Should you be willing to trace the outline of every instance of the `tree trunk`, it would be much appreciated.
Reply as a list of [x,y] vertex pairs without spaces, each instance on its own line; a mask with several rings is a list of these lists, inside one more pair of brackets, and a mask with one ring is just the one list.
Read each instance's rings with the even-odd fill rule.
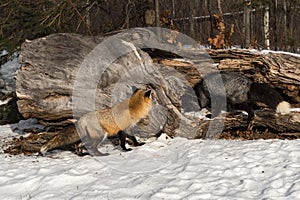
[[156,27],[160,27],[160,7],[159,9],[160,1],[159,0],[155,0],[155,6],[156,20]]
[[274,50],[277,51],[278,49],[278,37],[277,22],[278,8],[278,4],[277,0],[275,0],[274,5],[275,3],[274,8],[274,21],[275,21],[273,26],[274,36]]
[[220,16],[224,15],[223,14],[221,3],[221,0],[217,0],[218,6],[218,8]]
[[190,36],[193,38],[195,38],[195,2],[196,1],[192,0],[187,1],[189,2],[189,6],[190,10],[189,15],[189,24]]
[[269,20],[270,22],[269,15],[269,4],[266,4],[264,10],[264,16],[263,20],[264,28],[264,36],[265,44],[265,48],[269,50],[270,48],[270,40],[269,36],[270,32],[269,27]]
[[209,0],[205,2],[207,3],[207,5],[208,13],[209,11],[210,21],[210,37],[213,38],[215,37],[214,28],[213,17],[212,8],[211,1]]
[[251,36],[250,32],[251,30],[250,25],[251,27],[250,22],[251,6],[251,0],[249,3],[249,0],[245,0],[244,11],[244,26],[245,42],[245,47],[248,48],[249,48],[251,40]]
[[175,0],[172,0],[172,16],[174,20],[176,14],[174,13],[176,13],[175,10],[176,9],[175,6]]
[[155,10],[156,18],[155,16],[156,20],[156,24],[157,30],[156,29],[158,40],[160,41],[162,37],[162,35],[161,31],[159,27],[160,27],[160,0],[154,0],[155,2]]
[[131,0],[128,0],[128,1],[125,7],[125,22],[123,26],[123,28],[125,24],[126,29],[129,29],[130,27],[130,19],[131,5],[132,7],[131,3],[132,4]]
[[86,11],[86,17],[85,15],[86,22],[85,22],[87,27],[89,28],[87,29],[91,29],[92,25],[91,27],[91,21],[90,10],[93,5],[92,6],[90,0],[86,0],[86,8],[87,6]]
[[286,0],[283,0],[283,9],[284,13],[283,22],[283,32],[284,46],[284,50],[287,50],[287,28],[288,30],[287,23],[287,4]]

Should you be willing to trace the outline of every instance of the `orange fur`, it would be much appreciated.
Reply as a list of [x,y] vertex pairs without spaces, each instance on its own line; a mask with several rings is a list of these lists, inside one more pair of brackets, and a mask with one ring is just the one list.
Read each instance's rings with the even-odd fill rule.
[[[152,105],[151,94],[150,90],[137,89],[132,95],[132,96],[125,100],[108,109],[95,111],[86,114],[81,117],[76,124],[76,127],[79,132],[80,138],[74,129],[66,129],[64,134],[60,134],[52,139],[45,145],[40,149],[44,153],[52,149],[74,143],[84,138],[92,142],[93,149],[96,150],[97,145],[102,141],[108,136],[117,135],[120,131],[132,126],[133,126],[143,118],[145,118],[150,110]],[[66,138],[72,138],[70,141]],[[76,133],[76,136],[71,135]]]

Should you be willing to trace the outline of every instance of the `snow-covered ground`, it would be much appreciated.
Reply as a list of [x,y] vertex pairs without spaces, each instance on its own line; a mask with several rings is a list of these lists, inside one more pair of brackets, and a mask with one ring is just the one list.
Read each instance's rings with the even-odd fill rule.
[[[254,141],[202,140],[189,140],[182,138],[170,139],[163,135],[157,140],[148,140],[144,146],[135,148],[130,152],[121,152],[118,148],[108,144],[101,147],[102,152],[109,152],[110,156],[100,157],[93,157],[89,156],[79,157],[69,152],[56,152],[45,157],[37,156],[12,156],[0,153],[0,199],[142,199],[246,199],[300,199],[300,140],[258,140]],[[16,133],[12,132],[10,125],[0,127],[2,142]]]

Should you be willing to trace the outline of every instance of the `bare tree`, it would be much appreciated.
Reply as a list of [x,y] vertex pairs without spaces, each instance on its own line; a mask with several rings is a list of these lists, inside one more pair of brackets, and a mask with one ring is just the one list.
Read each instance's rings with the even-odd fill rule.
[[[284,41],[285,43],[287,39],[287,4],[286,0],[283,0],[283,8],[284,12],[283,27]],[[286,48],[286,44],[285,47],[283,48]]]
[[172,17],[175,18],[175,0],[172,0]]
[[275,3],[274,8],[274,20],[275,20],[273,28],[274,30],[274,46],[275,48],[273,49],[277,50],[278,46],[278,38],[277,23],[278,23],[277,21],[278,11],[277,13],[278,9],[278,0],[274,0],[274,5]]
[[156,19],[156,27],[160,27],[160,11],[159,7],[160,1],[159,0],[155,0],[155,5]]
[[206,5],[205,7],[207,8],[210,18],[210,34],[209,36],[213,38],[214,37],[213,28],[213,17],[211,1],[209,0],[205,0],[205,5]]
[[130,13],[132,9],[131,8],[131,4],[132,4],[131,0],[128,0],[128,1],[125,7],[125,16],[126,14],[125,18],[125,22],[122,27],[122,28],[126,27],[128,30],[130,27]]
[[251,6],[251,0],[245,0],[244,3],[245,3],[244,8],[244,28],[245,42],[245,46],[248,47],[250,46],[251,36],[250,32],[251,28],[250,20]]
[[263,22],[264,26],[264,35],[265,45],[266,49],[270,49],[270,42],[269,33],[270,35],[269,30],[269,24],[270,20],[269,15],[269,3],[266,3],[264,9],[264,18]]
[[221,4],[221,0],[217,0],[219,13],[222,17],[223,13]]
[[190,7],[189,16],[189,22],[190,36],[193,38],[195,38],[195,27],[194,29],[195,25],[195,3],[197,3],[193,0],[189,0],[189,9]]

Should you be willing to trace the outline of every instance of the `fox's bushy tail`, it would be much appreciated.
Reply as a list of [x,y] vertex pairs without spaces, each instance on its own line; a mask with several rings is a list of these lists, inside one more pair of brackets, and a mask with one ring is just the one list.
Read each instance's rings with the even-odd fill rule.
[[58,134],[41,147],[40,152],[40,153],[44,154],[47,152],[57,148],[73,144],[81,140],[77,132],[75,125],[69,125],[69,126],[58,132]]

